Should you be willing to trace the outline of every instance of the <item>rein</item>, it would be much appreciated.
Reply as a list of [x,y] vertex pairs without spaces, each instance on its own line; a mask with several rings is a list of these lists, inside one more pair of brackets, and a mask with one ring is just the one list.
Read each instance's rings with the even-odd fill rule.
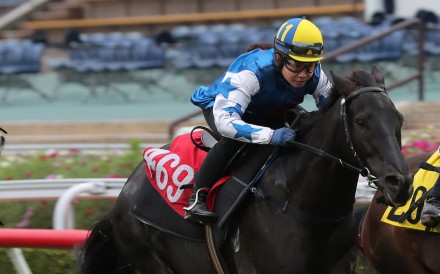
[[[353,145],[348,127],[348,123],[346,111],[346,102],[361,94],[368,92],[382,92],[386,94],[384,90],[378,87],[364,87],[353,92],[341,100],[341,104],[340,117],[343,122],[345,135],[348,143],[353,154],[358,161],[361,167],[359,168],[344,161],[320,149],[306,144],[294,141],[288,141],[289,146],[294,146],[322,157],[329,159],[338,163],[344,168],[346,168],[356,172],[367,179],[369,186],[374,188],[373,183],[378,189],[382,190],[384,187],[375,176],[371,174],[368,168],[364,164],[358,155]],[[283,212],[309,224],[326,224],[337,223],[352,215],[352,211],[339,217],[331,218],[327,218],[310,215],[299,210],[287,201],[282,201],[267,196],[258,189],[252,186],[251,191],[258,198],[262,198],[267,200],[271,203],[282,208]]]
[[312,146],[302,143],[294,141],[288,141],[289,145],[292,146],[297,147],[301,149],[312,153],[317,155],[331,160],[339,163],[342,167],[347,168],[360,174],[364,177],[366,177],[366,171],[368,171],[369,172],[367,168],[358,168],[346,162],[341,159],[334,156],[322,150]]
[[331,160],[339,163],[343,167],[359,173],[362,177],[366,178],[370,187],[380,189],[378,190],[383,190],[384,187],[374,175],[372,175],[368,168],[365,165],[358,155],[354,147],[350,134],[348,127],[348,121],[346,111],[346,103],[353,98],[361,94],[368,92],[385,92],[382,88],[376,87],[363,87],[353,92],[346,97],[341,100],[341,105],[340,116],[343,122],[345,135],[348,143],[353,154],[359,163],[361,167],[359,168],[348,163],[322,150],[312,146],[302,143],[294,141],[288,141],[289,145],[299,148],[317,155]]

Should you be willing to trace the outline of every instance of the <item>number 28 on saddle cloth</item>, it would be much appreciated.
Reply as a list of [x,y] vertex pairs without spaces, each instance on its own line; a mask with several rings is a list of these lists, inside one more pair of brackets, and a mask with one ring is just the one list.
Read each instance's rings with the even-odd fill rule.
[[[426,198],[426,192],[430,190],[439,178],[439,173],[437,172],[423,169],[419,169],[417,173],[415,174],[413,183],[414,191],[412,196],[405,205],[397,208],[388,207],[381,219],[384,222],[395,226],[419,230],[426,231],[427,229],[431,232],[440,233],[440,226],[428,228],[421,223],[421,214]],[[440,167],[440,151],[438,150],[428,159],[427,163],[436,167]]]
[[[206,156],[207,152],[195,146],[193,141],[203,146],[201,139],[202,131],[194,131],[194,132],[177,136],[172,143],[169,149],[155,148],[149,147],[144,150],[145,168],[147,176],[151,184],[173,210],[183,217],[185,213],[183,207],[188,206],[188,201],[192,191],[190,188],[182,188],[182,186],[194,183],[194,174],[198,171]],[[208,209],[213,210],[216,191],[221,184],[227,180],[230,176],[226,176],[218,181],[212,189],[208,197],[207,201]]]

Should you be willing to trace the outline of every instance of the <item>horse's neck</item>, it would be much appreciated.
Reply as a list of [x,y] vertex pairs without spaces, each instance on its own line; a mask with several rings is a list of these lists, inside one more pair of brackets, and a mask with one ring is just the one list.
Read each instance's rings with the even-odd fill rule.
[[[336,210],[344,208],[352,205],[354,196],[356,190],[357,174],[341,166],[339,162],[328,159],[306,151],[300,151],[297,156],[289,158],[286,164],[288,188],[293,190],[290,194],[290,200],[300,207],[309,208],[313,207],[322,208],[323,203],[331,203],[330,207],[334,206]],[[357,166],[359,164],[354,162],[355,160],[346,140],[342,122],[339,119],[339,115],[337,110],[333,110],[321,119],[316,125],[311,132],[305,143],[311,146],[322,150],[336,157],[349,162]]]

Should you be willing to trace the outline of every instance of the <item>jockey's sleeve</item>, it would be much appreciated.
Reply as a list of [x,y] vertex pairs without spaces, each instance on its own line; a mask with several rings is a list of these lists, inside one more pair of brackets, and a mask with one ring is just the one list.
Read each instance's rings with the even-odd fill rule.
[[320,69],[318,75],[319,79],[318,84],[313,95],[315,102],[316,106],[319,108],[324,105],[325,100],[330,96],[332,87],[332,84],[320,66]]
[[260,85],[256,75],[252,72],[248,70],[244,70],[236,73],[227,72],[224,77],[221,84],[218,86],[219,92],[215,99],[213,109],[214,119],[217,129],[223,136],[239,140],[244,142],[264,144],[268,144],[274,131],[270,128],[247,123],[242,120],[242,117],[251,100],[251,97],[257,93],[260,89]]

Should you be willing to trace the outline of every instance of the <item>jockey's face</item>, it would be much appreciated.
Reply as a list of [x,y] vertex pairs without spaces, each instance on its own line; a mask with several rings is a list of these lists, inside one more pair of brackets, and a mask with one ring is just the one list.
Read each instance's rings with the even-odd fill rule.
[[307,63],[295,61],[288,58],[284,63],[281,71],[283,76],[290,85],[296,88],[300,88],[311,78],[316,67],[316,62],[311,63]]

